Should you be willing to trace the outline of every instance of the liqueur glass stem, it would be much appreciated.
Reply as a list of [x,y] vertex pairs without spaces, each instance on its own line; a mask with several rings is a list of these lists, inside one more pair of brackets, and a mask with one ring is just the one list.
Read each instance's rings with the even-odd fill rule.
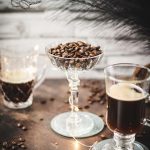
[[77,123],[77,121],[78,123],[80,119],[79,119],[77,114],[76,111],[77,113],[79,109],[78,108],[78,94],[79,96],[78,92],[79,94],[78,89],[79,84],[80,86],[80,81],[79,79],[77,70],[76,69],[74,70],[70,70],[66,71],[67,81],[68,79],[70,90],[70,94],[69,101],[71,108],[71,113],[70,118],[72,121]]

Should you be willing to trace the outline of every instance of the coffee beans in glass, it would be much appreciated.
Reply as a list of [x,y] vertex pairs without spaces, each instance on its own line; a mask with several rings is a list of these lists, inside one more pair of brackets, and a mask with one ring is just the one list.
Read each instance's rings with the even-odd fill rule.
[[[4,104],[5,106],[10,108],[17,109],[25,108],[31,105],[32,105],[33,97],[33,91],[36,86],[43,80],[44,71],[45,71],[45,66],[40,70],[44,70],[40,73],[42,74],[42,76],[37,73],[37,64],[39,55],[38,54],[38,47],[35,47],[31,49],[23,49],[23,50],[11,47],[13,48],[9,49],[5,49],[7,48],[1,50],[0,60],[1,68],[0,74],[1,88],[3,99]],[[39,80],[38,76],[41,76]]]

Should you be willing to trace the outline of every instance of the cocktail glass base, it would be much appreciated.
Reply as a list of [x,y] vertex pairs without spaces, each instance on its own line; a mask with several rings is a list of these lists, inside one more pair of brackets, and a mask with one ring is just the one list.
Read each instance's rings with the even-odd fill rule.
[[[92,150],[118,150],[113,147],[114,143],[114,140],[112,139],[106,139],[108,140],[104,140],[98,143],[94,146]],[[134,141],[134,150],[149,150],[146,146],[136,141],[135,143]],[[121,150],[120,148],[119,150]]]
[[68,118],[70,117],[71,113],[72,112],[67,112],[60,114],[53,118],[51,122],[51,126],[52,130],[61,135],[67,137],[83,138],[92,136],[97,134],[102,131],[104,127],[104,123],[102,119],[98,116],[94,114],[87,112],[82,112],[78,111],[80,112],[76,112],[79,117],[81,120],[81,122],[77,123],[76,127],[73,122],[73,124],[74,126],[72,131],[69,127],[68,129]]

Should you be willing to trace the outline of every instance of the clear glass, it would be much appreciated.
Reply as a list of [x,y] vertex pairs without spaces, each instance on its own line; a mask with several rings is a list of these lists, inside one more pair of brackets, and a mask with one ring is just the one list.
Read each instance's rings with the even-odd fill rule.
[[112,140],[106,140],[104,145],[100,146],[103,141],[98,144],[97,145],[95,149],[98,150],[144,150],[143,146],[136,142],[135,141],[135,136],[138,131],[140,131],[144,124],[145,125],[150,125],[149,120],[145,119],[145,103],[148,98],[149,94],[150,78],[150,70],[147,68],[143,66],[134,64],[122,63],[124,64],[116,64],[106,67],[104,71],[105,75],[105,79],[107,98],[108,103],[106,119],[107,125],[109,129],[113,132],[114,132],[114,136]]
[[79,137],[89,132],[93,129],[94,125],[94,123],[91,115],[90,117],[89,115],[79,111],[78,106],[78,101],[79,101],[78,97],[79,93],[78,88],[80,86],[79,73],[83,71],[91,69],[102,59],[103,53],[98,55],[94,57],[82,58],[68,58],[60,57],[53,55],[49,53],[49,48],[50,50],[51,46],[48,46],[46,49],[46,53],[47,53],[50,59],[52,64],[58,68],[64,71],[66,75],[67,79],[69,83],[70,91],[69,103],[71,108],[71,112],[67,115],[65,113],[61,115],[55,123],[55,126],[57,127],[52,127],[55,131],[56,132],[65,136],[70,136],[65,134],[67,132],[71,132],[71,135],[75,137]]
[[39,54],[38,50],[38,46],[33,47],[35,48],[29,49],[17,48],[17,46],[12,46],[11,48],[7,49],[8,48],[1,49],[0,58],[0,77],[2,93],[4,105],[9,108],[16,109],[20,109],[25,108],[32,105],[33,97],[33,89],[39,86],[42,81],[44,80],[44,76],[46,69],[46,65],[43,65],[43,67],[40,72],[40,74],[37,73],[37,66]]

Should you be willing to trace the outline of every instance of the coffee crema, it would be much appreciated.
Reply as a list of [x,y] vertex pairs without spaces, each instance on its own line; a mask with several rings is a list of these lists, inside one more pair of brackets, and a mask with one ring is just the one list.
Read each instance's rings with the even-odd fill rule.
[[119,84],[112,85],[109,90],[109,91],[106,92],[107,94],[108,105],[107,120],[108,127],[113,131],[115,131],[119,132],[123,134],[131,134],[136,133],[141,129],[143,120],[145,116],[145,101],[147,97],[146,93],[139,87],[133,84],[129,83],[117,83]]

